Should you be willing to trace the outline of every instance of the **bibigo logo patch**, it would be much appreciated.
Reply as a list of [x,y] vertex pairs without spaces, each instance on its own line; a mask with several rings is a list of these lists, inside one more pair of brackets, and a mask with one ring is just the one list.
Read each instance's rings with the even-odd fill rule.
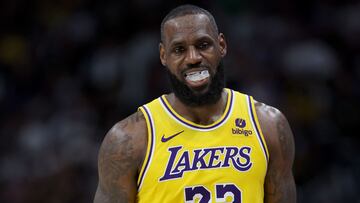
[[252,131],[250,130],[245,130],[244,128],[246,127],[246,123],[245,119],[240,118],[236,118],[238,119],[235,119],[235,124],[236,128],[232,128],[232,134],[237,134],[241,135],[242,134],[246,136],[252,135]]

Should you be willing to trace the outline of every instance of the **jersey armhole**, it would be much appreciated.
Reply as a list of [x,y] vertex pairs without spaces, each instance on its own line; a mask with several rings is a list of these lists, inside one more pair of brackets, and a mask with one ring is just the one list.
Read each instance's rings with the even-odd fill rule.
[[142,164],[141,170],[140,170],[137,182],[137,187],[138,191],[140,190],[150,164],[152,156],[154,146],[155,142],[154,135],[155,131],[152,116],[151,118],[151,114],[147,107],[145,105],[138,108],[143,114],[145,118],[146,122],[147,130],[147,140],[148,138],[146,153],[144,160]]
[[248,99],[249,104],[251,113],[251,118],[254,123],[256,132],[258,135],[260,139],[260,143],[262,148],[263,148],[265,157],[268,163],[269,161],[269,154],[266,142],[263,135],[261,127],[259,123],[257,115],[255,106],[253,97],[251,96],[249,96]]

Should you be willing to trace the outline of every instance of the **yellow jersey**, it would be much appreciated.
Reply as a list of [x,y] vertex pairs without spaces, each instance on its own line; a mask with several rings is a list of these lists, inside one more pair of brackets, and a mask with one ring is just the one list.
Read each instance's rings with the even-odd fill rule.
[[199,125],[184,118],[173,109],[164,95],[139,108],[145,116],[148,132],[148,145],[145,159],[139,175],[137,200],[141,203],[158,203],[197,202],[201,203],[206,202],[260,203],[264,201],[264,184],[269,156],[266,144],[260,128],[255,109],[254,102],[252,97],[226,88],[227,94],[227,103],[224,113],[217,121],[210,125]]

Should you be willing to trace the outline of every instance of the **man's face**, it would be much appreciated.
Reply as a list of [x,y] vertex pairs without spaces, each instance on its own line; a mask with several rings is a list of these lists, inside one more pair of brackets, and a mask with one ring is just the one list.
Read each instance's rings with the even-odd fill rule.
[[226,45],[223,34],[217,34],[214,27],[211,24],[207,16],[202,14],[197,14],[195,15],[186,15],[172,19],[166,22],[164,26],[164,37],[163,41],[160,45],[160,58],[163,65],[167,67],[171,75],[175,76],[177,80],[183,84],[194,96],[200,96],[208,93],[212,89],[211,85],[221,60],[226,55]]

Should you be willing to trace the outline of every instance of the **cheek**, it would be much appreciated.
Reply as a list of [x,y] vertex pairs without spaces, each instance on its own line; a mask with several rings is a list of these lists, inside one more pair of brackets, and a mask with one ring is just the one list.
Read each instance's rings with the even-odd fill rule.
[[222,56],[220,54],[216,53],[212,52],[214,53],[208,53],[204,55],[204,58],[206,58],[207,62],[211,64],[212,66],[217,67],[222,58]]
[[174,75],[178,78],[180,78],[181,72],[179,68],[177,68],[176,64],[172,63],[168,63],[166,67],[167,71]]
[[174,65],[182,64],[180,63],[183,61],[184,57],[185,56],[181,55],[169,54],[168,57],[169,62],[173,64]]
[[181,68],[183,64],[182,63],[183,61],[181,57],[171,57],[171,55],[168,59],[167,64],[169,67],[171,71],[172,69],[173,74],[175,72],[181,71],[182,68]]

